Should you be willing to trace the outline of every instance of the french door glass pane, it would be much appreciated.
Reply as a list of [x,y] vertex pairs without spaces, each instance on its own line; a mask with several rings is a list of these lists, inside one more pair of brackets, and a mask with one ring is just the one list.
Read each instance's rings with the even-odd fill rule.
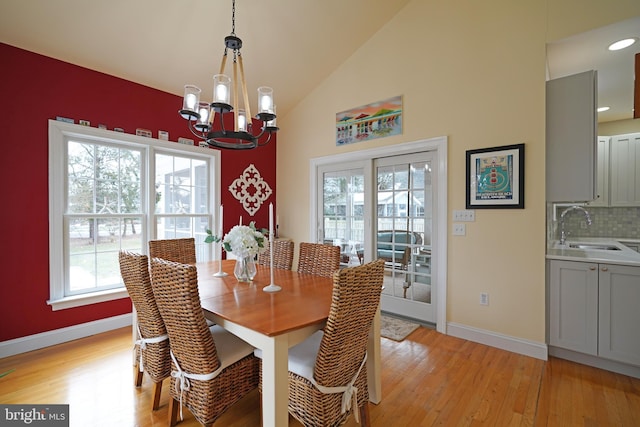
[[430,160],[379,166],[377,170],[377,240],[376,248],[378,257],[386,260],[385,288],[383,294],[390,296],[427,303],[431,303],[431,238],[432,206],[431,169]]
[[341,265],[356,265],[362,262],[364,253],[364,176],[362,171],[359,169],[324,173],[323,178],[323,243],[341,246]]

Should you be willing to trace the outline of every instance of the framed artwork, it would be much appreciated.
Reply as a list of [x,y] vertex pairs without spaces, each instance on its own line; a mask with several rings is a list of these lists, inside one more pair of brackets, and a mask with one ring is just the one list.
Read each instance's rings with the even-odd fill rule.
[[524,209],[524,144],[511,145],[489,148],[470,150],[466,151],[466,209]]
[[402,134],[402,117],[403,111],[402,100],[402,96],[396,96],[391,98],[343,111],[336,114],[336,146],[338,146],[375,139]]

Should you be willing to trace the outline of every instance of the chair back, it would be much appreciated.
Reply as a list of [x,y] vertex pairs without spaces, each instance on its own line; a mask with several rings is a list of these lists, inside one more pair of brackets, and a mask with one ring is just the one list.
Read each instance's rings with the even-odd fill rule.
[[[384,274],[384,261],[380,259],[363,265],[340,269],[333,276],[334,287],[329,315],[314,367],[314,377],[318,383],[326,387],[343,386],[352,380],[360,368],[366,352],[369,333],[374,317],[379,306]],[[366,393],[366,387],[361,387],[360,393]],[[363,367],[361,374],[366,377],[366,371]]]
[[176,239],[149,240],[149,258],[161,258],[166,260],[184,264],[196,264],[195,238],[180,238]]
[[205,374],[215,371],[219,366],[215,344],[201,308],[198,286],[197,271],[195,265],[183,264],[158,258],[151,258],[151,274],[153,291],[159,311],[165,323],[171,346],[171,350],[182,370],[195,374]]
[[[120,270],[125,285],[137,313],[137,323],[142,339],[150,339],[166,335],[167,331],[154,297],[150,280],[148,260],[148,256],[120,250],[119,255]],[[171,368],[169,350],[169,340],[165,339],[164,341],[146,343],[141,350],[144,369],[154,382],[159,382],[170,375]]]
[[300,242],[297,272],[304,273],[313,274],[326,277],[332,277],[335,271],[340,268],[340,247],[336,246],[318,243]]
[[[274,256],[274,268],[291,270],[292,268],[294,253],[294,242],[291,240],[276,240],[273,242]],[[270,266],[270,249],[268,246],[267,250],[258,254],[258,265]]]

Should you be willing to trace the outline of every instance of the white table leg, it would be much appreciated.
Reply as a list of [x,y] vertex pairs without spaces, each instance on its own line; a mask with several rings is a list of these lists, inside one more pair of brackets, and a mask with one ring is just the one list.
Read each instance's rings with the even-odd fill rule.
[[382,400],[381,389],[381,339],[380,335],[381,317],[380,309],[378,309],[374,318],[372,325],[372,330],[370,331],[367,349],[367,369],[368,383],[369,399],[372,403],[377,404]]
[[275,427],[288,426],[288,339],[287,335],[271,337],[265,344],[262,349],[262,418],[264,427]]

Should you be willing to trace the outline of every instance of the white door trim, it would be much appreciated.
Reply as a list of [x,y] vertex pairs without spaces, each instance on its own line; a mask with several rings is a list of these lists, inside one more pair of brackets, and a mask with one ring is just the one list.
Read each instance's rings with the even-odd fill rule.
[[[366,160],[371,161],[376,158],[428,151],[436,151],[436,160],[438,164],[437,178],[438,186],[434,209],[437,213],[436,223],[433,228],[435,244],[434,250],[442,256],[438,256],[435,282],[438,287],[436,294],[436,331],[446,334],[447,259],[447,216],[448,212],[447,153],[448,141],[446,136],[432,138],[406,143],[339,154],[310,159],[310,209],[309,238],[314,242],[317,238],[317,225],[318,219],[317,215],[318,169],[322,165]],[[370,228],[372,219],[370,215],[365,218],[365,227]]]

